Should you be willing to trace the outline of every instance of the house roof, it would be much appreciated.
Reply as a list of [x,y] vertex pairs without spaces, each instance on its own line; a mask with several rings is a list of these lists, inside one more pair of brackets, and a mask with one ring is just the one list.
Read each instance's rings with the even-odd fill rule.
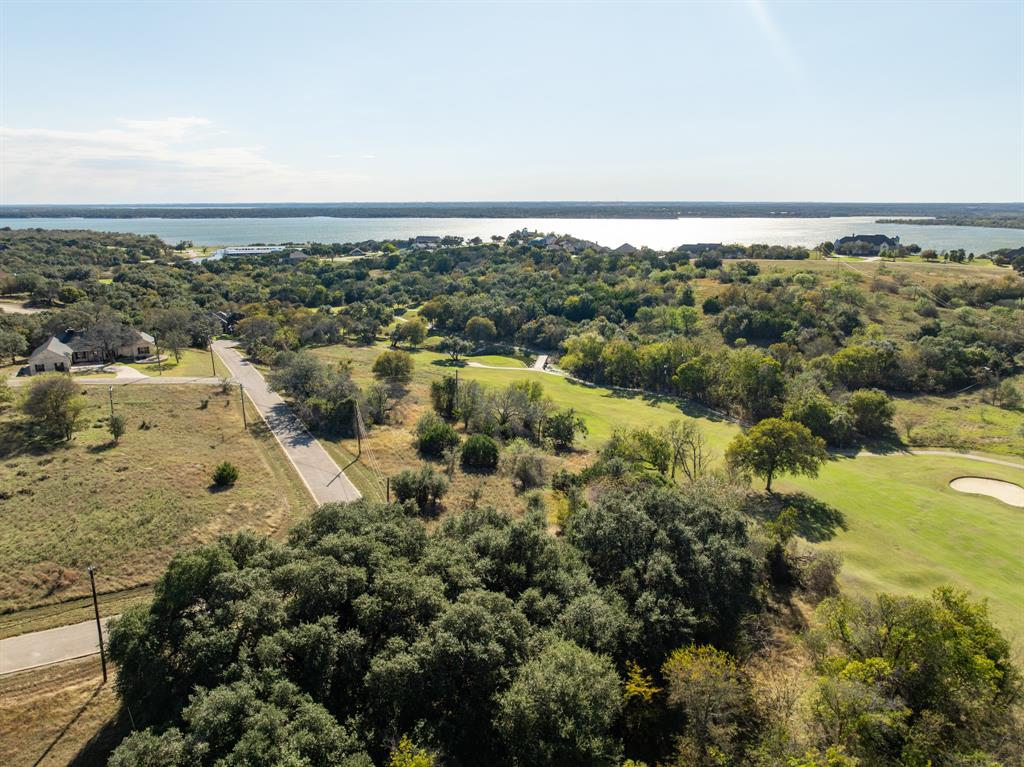
[[624,243],[612,251],[613,253],[626,254],[631,254],[637,252],[637,248],[636,248],[629,243]]
[[861,242],[876,245],[890,244],[891,245],[898,243],[898,238],[891,238],[883,234],[869,235],[859,235],[855,234],[850,236],[842,237],[836,240],[834,244],[839,245],[856,242]]
[[[98,345],[88,341],[85,332],[71,329],[66,329],[50,339],[47,343],[55,341],[68,351],[66,353],[91,351],[97,349]],[[134,328],[128,328],[132,335],[130,340],[121,345],[144,343],[149,344],[155,343],[154,336]]]
[[436,243],[441,241],[441,236],[418,236],[414,239],[416,243]]
[[41,344],[33,351],[29,357],[30,360],[43,353],[48,352],[71,358],[73,350],[56,336],[52,336]]

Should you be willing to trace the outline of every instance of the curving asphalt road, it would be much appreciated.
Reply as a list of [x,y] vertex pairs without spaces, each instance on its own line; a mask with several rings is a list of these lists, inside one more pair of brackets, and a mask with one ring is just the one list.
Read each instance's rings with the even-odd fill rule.
[[361,499],[361,494],[323,447],[307,430],[280,396],[271,390],[259,370],[242,358],[233,341],[217,340],[213,343],[216,352],[237,382],[243,385],[250,400],[255,406],[299,474],[308,489],[318,504],[333,502],[351,502]]

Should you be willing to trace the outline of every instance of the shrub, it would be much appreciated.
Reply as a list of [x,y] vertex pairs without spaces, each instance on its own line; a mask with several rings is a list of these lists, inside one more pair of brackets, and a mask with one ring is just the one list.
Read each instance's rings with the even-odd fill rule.
[[226,487],[234,485],[238,478],[239,472],[237,467],[228,461],[224,461],[215,468],[213,475],[213,482],[216,487]]
[[854,423],[854,427],[860,434],[870,437],[879,436],[890,430],[895,412],[895,408],[892,398],[882,391],[877,389],[860,389],[851,394],[846,404]]
[[75,432],[86,428],[88,421],[84,412],[87,406],[85,398],[79,395],[78,387],[69,375],[56,373],[34,377],[28,387],[28,391],[21,405],[22,412],[31,419],[34,430],[50,438],[70,440]]
[[551,439],[556,449],[561,450],[571,450],[578,435],[584,436],[588,435],[588,429],[583,419],[575,413],[574,408],[567,408],[556,412],[547,417],[545,428],[545,435]]
[[428,465],[424,465],[419,470],[411,469],[404,470],[392,478],[391,485],[397,500],[403,504],[412,503],[420,513],[436,513],[440,500],[446,493],[448,489],[448,482],[442,475]]
[[120,437],[124,435],[127,425],[126,419],[123,415],[117,414],[113,414],[109,420],[108,429],[115,444],[119,441]]
[[460,437],[453,427],[448,424],[433,412],[424,415],[418,422],[416,428],[417,448],[425,455],[441,458],[446,450],[455,448],[459,445]]
[[542,454],[523,440],[514,440],[506,450],[505,466],[507,472],[523,491],[545,485],[547,479],[547,469],[546,462]]
[[414,363],[412,356],[408,352],[397,350],[389,350],[380,354],[374,362],[372,370],[375,377],[393,382],[406,383],[411,379]]
[[463,469],[490,472],[496,470],[499,459],[499,445],[494,439],[483,434],[474,434],[463,444],[461,452],[461,464]]

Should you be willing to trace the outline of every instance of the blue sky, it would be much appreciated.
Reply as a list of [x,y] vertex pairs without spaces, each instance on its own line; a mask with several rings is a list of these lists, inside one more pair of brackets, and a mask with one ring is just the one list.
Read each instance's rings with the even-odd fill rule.
[[488,3],[20,3],[0,2],[0,202],[37,203],[455,200],[765,200],[1021,201],[1024,197],[1024,3]]

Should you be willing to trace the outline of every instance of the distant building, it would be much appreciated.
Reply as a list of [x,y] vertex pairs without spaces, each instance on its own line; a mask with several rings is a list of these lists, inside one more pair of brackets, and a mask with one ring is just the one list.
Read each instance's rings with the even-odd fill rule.
[[228,247],[217,252],[226,257],[237,257],[255,255],[263,255],[287,250],[287,246],[246,246]]
[[360,248],[356,247],[346,255],[353,256],[357,257],[366,255],[366,252]]
[[233,331],[234,324],[241,316],[235,313],[230,313],[222,311],[211,312],[211,318],[220,324],[221,332],[228,333]]
[[[112,360],[105,358],[103,348],[89,341],[85,332],[68,329],[50,338],[34,350],[28,359],[27,371],[29,375],[39,373],[59,371],[68,372],[73,365],[91,365],[104,364]],[[114,350],[114,358],[135,360],[149,357],[154,353],[155,341],[152,335],[130,328],[130,339]]]
[[723,247],[722,243],[694,243],[690,244],[684,244],[677,247],[676,251],[681,253],[685,252],[686,253],[697,254],[709,251],[721,249]]
[[626,255],[630,255],[634,254],[638,252],[637,248],[628,243],[624,243],[611,251],[615,254]]
[[413,247],[421,249],[425,248],[430,249],[438,247],[441,243],[442,239],[440,236],[417,236],[413,242]]
[[282,259],[292,264],[298,264],[312,257],[300,250],[294,250]]
[[885,235],[855,235],[838,238],[834,243],[834,252],[841,255],[875,256],[900,247],[900,237],[889,237]]

